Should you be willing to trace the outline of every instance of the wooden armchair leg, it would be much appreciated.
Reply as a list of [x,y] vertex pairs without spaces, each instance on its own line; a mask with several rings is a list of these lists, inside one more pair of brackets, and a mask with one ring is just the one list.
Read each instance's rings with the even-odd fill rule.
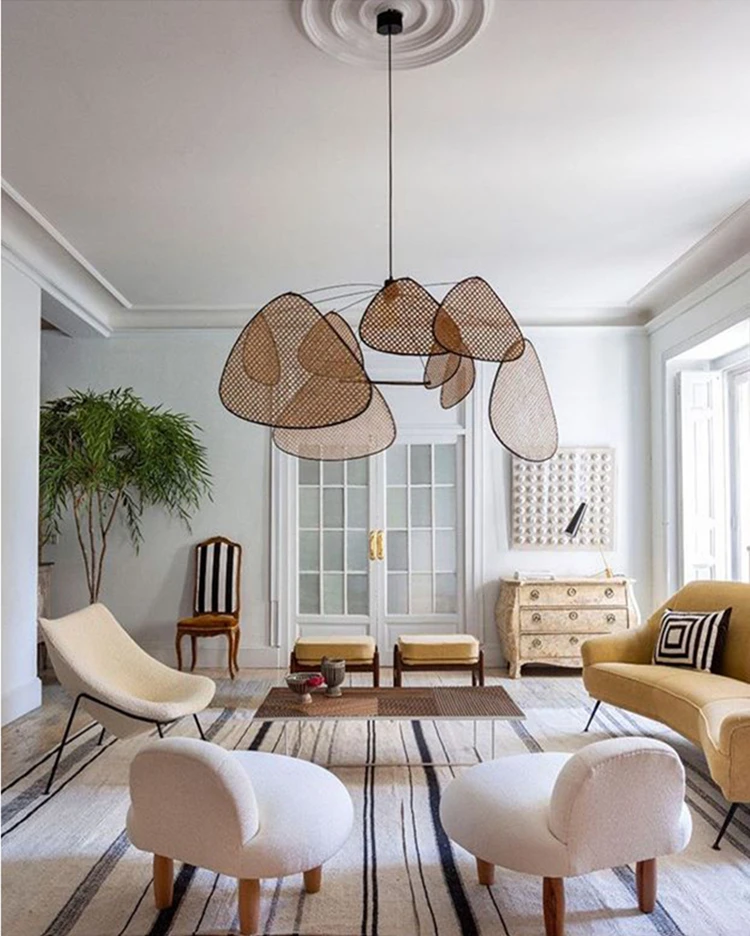
[[564,878],[552,878],[544,877],[543,882],[543,910],[546,936],[563,936],[564,932],[565,900],[564,891]]
[[260,881],[256,879],[239,879],[239,907],[240,933],[244,936],[250,936],[258,931],[259,926],[260,904]]
[[482,885],[491,886],[495,883],[495,866],[492,864],[479,858],[476,858],[476,863],[479,883]]
[[322,879],[322,866],[317,867],[304,872],[304,881],[305,891],[311,895],[320,891]]
[[153,882],[155,905],[158,910],[166,909],[172,905],[173,899],[174,865],[173,859],[154,854],[153,859]]
[[656,858],[638,862],[636,866],[636,882],[638,898],[638,905],[640,910],[645,913],[652,913],[655,907],[657,888],[657,871]]

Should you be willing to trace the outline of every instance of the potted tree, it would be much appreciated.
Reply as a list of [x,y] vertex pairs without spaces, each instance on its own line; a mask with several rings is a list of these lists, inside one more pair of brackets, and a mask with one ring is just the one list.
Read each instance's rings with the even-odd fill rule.
[[197,439],[198,425],[186,415],[147,405],[128,388],[120,388],[101,393],[74,390],[67,396],[42,404],[40,418],[40,527],[46,537],[59,533],[59,524],[66,512],[72,511],[91,604],[99,599],[110,531],[118,517],[123,521],[136,552],[142,540],[141,520],[145,509],[152,507],[163,509],[187,523],[203,497],[210,494],[210,480],[205,448]]

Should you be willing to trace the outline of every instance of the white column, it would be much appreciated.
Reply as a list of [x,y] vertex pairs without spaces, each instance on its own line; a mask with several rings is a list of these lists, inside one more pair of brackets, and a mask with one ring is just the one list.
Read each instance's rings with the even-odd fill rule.
[[3,258],[2,267],[2,315],[0,332],[2,373],[2,645],[2,725],[41,705],[41,683],[36,674],[36,658],[39,406],[40,402],[40,335],[41,289]]

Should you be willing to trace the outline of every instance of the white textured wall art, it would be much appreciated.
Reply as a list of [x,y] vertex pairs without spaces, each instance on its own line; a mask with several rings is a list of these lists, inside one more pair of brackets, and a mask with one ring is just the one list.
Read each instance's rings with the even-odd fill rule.
[[[542,463],[532,463],[514,457],[512,463],[512,548],[541,549],[557,549],[610,550],[614,549],[615,455],[613,448],[576,448],[559,448],[554,458]],[[587,501],[588,508],[576,537],[572,539],[563,532],[581,501]]]

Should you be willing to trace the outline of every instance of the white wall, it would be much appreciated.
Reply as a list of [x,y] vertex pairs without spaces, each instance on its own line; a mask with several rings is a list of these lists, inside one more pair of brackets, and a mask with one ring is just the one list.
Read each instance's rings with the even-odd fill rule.
[[[615,549],[606,555],[614,571],[636,579],[635,594],[643,614],[649,611],[652,602],[650,525],[649,406],[648,340],[640,328],[530,327],[524,331],[535,344],[544,368],[557,416],[560,446],[614,446],[616,470],[616,500]],[[483,515],[485,640],[493,656],[492,643],[497,641],[494,612],[499,577],[546,569],[557,574],[590,575],[602,570],[602,559],[597,551],[567,550],[520,550],[511,548],[511,460],[486,427],[484,441],[485,482]],[[484,396],[489,392],[494,374],[484,367]]]
[[[190,612],[190,543],[219,531],[242,542],[246,549],[243,573],[244,629],[241,656],[243,665],[275,665],[278,656],[268,645],[269,607],[269,436],[265,429],[238,421],[221,407],[216,390],[223,362],[236,335],[233,330],[195,331],[105,339],[69,339],[52,333],[43,336],[42,388],[44,399],[64,394],[67,388],[130,386],[149,403],[161,403],[189,414],[203,426],[215,483],[214,502],[206,504],[193,522],[193,535],[154,512],[144,524],[145,543],[137,557],[120,534],[113,544],[110,565],[105,575],[102,599],[144,646],[171,662],[176,617]],[[543,360],[557,412],[561,445],[614,445],[618,458],[617,547],[610,557],[613,567],[638,579],[637,594],[645,609],[650,605],[648,354],[646,335],[638,328],[527,328]],[[573,551],[547,553],[509,550],[509,458],[491,433],[485,399],[477,402],[477,451],[486,472],[476,508],[477,580],[483,598],[485,630],[491,658],[498,659],[493,614],[498,575],[537,568],[587,575],[597,572],[602,564],[597,553]],[[53,612],[60,615],[86,603],[86,592],[74,534],[67,528],[57,552],[53,594]],[[482,392],[488,394],[494,370],[486,364]],[[202,661],[212,660],[208,642],[203,642]],[[223,660],[223,649],[213,651],[216,662]]]
[[668,374],[675,370],[670,365],[676,357],[738,322],[750,319],[750,252],[701,287],[666,310],[649,325],[650,342],[652,485],[653,577],[655,603],[660,603],[678,588],[678,527],[676,464],[675,400]]
[[2,724],[7,723],[41,704],[41,684],[36,675],[38,487],[39,354],[41,293],[39,287],[4,259],[2,263],[2,318],[0,340],[2,347]]
[[[213,502],[206,500],[192,521],[192,533],[160,511],[151,511],[143,518],[144,543],[136,556],[122,530],[116,530],[109,551],[100,598],[138,641],[151,652],[173,665],[176,619],[192,613],[192,544],[214,534],[226,535],[244,545],[242,584],[243,629],[240,654],[241,665],[276,665],[276,652],[266,649],[268,621],[269,503],[269,435],[266,429],[237,420],[220,405],[217,388],[223,363],[236,336],[232,330],[163,333],[104,339],[73,339],[47,331],[42,339],[42,393],[45,400],[66,394],[68,387],[101,390],[128,385],[149,404],[158,404],[189,415],[201,425],[214,482]],[[88,600],[82,564],[71,522],[63,530],[59,545],[49,550],[56,563],[53,573],[52,614],[60,615],[82,607]],[[223,664],[226,658],[224,639],[200,641],[199,665]],[[182,650],[190,654],[187,640]]]

